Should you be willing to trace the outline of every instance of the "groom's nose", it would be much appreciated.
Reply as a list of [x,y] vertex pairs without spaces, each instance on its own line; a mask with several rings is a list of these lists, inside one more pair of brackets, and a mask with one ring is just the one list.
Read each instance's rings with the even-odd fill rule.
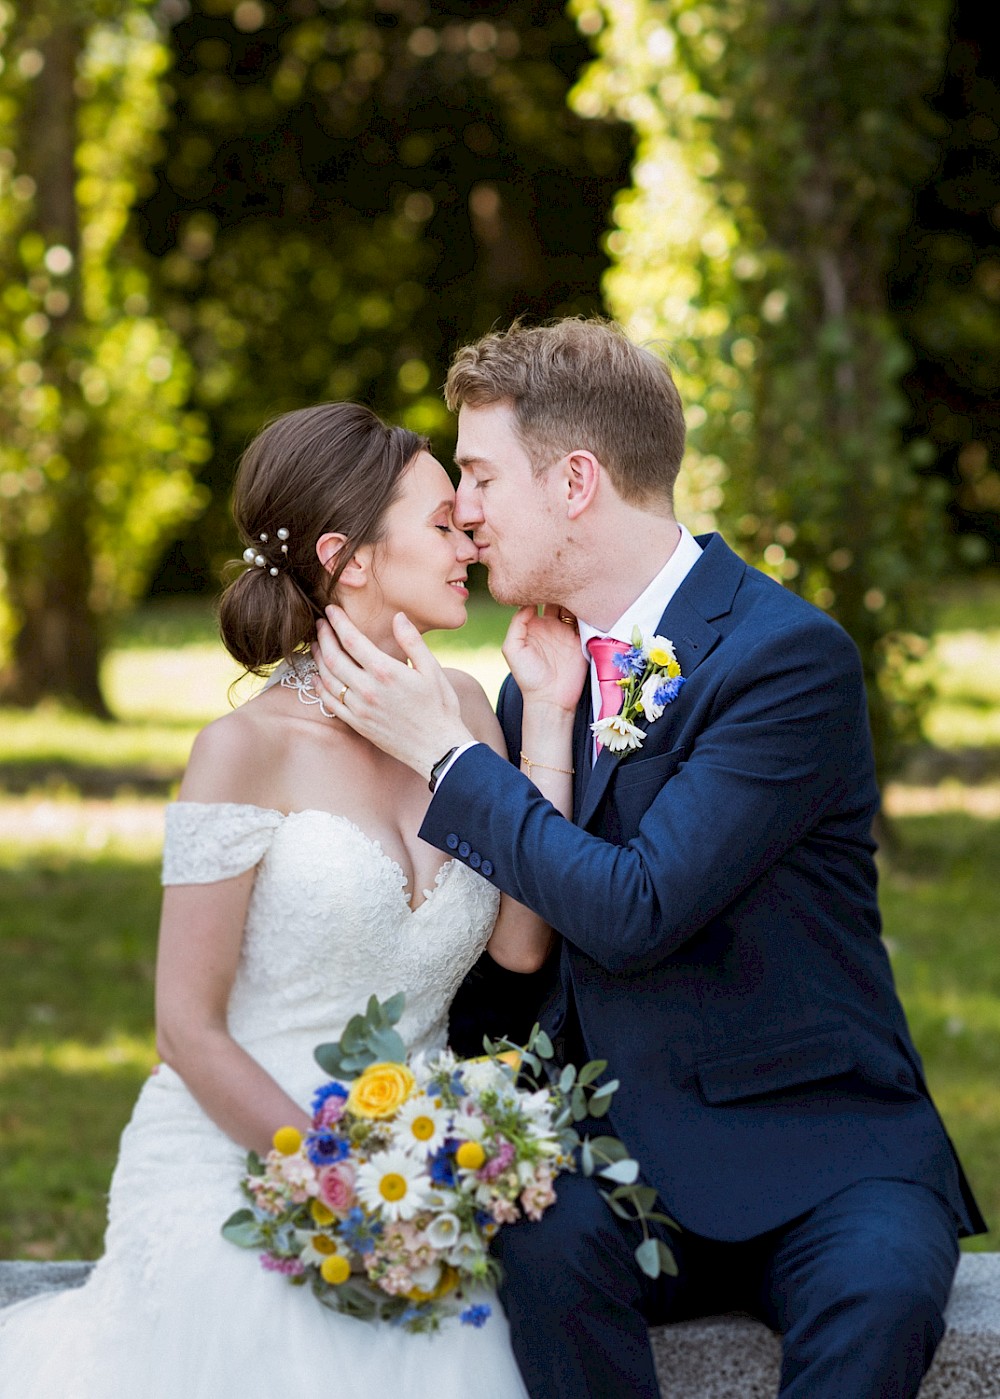
[[459,483],[457,488],[453,516],[456,525],[462,530],[470,530],[482,522],[483,516],[474,482],[468,482],[463,478]]

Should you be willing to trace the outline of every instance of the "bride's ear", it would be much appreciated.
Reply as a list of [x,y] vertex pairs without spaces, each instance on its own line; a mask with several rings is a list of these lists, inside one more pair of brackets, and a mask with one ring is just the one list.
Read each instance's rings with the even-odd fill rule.
[[[371,568],[370,551],[362,548],[354,553],[340,574],[337,586],[358,587],[363,586],[369,581]],[[331,532],[320,536],[316,544],[317,557],[325,571],[330,575],[339,566],[341,552],[347,543],[347,537],[340,533]]]

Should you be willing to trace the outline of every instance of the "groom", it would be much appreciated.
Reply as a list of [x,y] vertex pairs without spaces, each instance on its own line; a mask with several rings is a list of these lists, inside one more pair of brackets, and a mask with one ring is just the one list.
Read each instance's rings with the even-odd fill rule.
[[[743,563],[716,534],[694,539],[673,517],[673,488],[684,444],[683,411],[667,368],[606,322],[572,320],[490,335],[458,352],[445,392],[459,415],[457,525],[471,531],[499,601],[556,600],[576,617],[592,671],[576,716],[574,822],[563,819],[519,771],[521,695],[508,679],[498,705],[512,764],[470,738],[413,632],[411,669],[374,652],[338,612],[320,639],[330,705],[351,685],[343,718],[431,781],[434,794],[420,834],[544,916],[563,937],[559,990],[544,1022],[571,1054],[606,1057],[620,1082],[611,1121],[683,1233],[665,1235],[678,1258],[678,1276],[648,1280],[635,1264],[633,1226],[614,1217],[587,1178],[562,1176],[558,1203],[539,1223],[506,1227],[497,1237],[506,1277],[502,1295],[519,1363],[533,1399],[651,1399],[659,1393],[647,1336],[648,1323],[737,1307],[757,1314],[783,1334],[782,1399],[886,1399],[915,1395],[944,1328],[943,1313],[957,1260],[957,1237],[985,1227],[923,1079],[879,934],[871,824],[878,806],[861,669],[853,643],[830,618]],[[634,629],[671,641],[685,682],[633,751],[598,750],[589,726],[618,704],[613,652],[626,650]]]

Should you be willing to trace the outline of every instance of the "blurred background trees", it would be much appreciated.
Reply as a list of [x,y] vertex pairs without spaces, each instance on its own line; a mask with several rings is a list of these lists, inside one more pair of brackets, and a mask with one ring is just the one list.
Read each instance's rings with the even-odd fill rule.
[[356,397],[432,436],[447,458],[452,433],[438,393],[450,355],[461,341],[509,318],[611,310],[641,338],[662,340],[688,402],[691,439],[683,515],[695,528],[721,526],[744,555],[840,618],[863,650],[882,769],[919,718],[920,650],[938,580],[953,570],[993,566],[1000,546],[997,381],[1000,364],[1000,87],[983,8],[964,0],[603,0],[440,3],[406,0],[0,0],[5,68],[0,78],[0,225],[5,282],[0,320],[0,500],[10,653],[5,695],[22,702],[60,692],[99,712],[98,666],[110,619],[140,593],[208,592],[234,546],[226,507],[233,466],[248,437],[269,415],[325,397]]

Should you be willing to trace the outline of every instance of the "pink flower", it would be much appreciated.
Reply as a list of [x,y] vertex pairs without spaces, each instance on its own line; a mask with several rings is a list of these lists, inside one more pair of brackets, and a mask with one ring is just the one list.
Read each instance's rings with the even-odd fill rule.
[[334,1213],[343,1214],[352,1208],[355,1202],[355,1170],[349,1162],[342,1162],[323,1170],[320,1174],[319,1187],[320,1198]]
[[331,1094],[323,1103],[313,1119],[314,1127],[318,1129],[332,1126],[340,1120],[344,1114],[346,1099]]
[[477,1179],[488,1181],[496,1180],[510,1165],[515,1157],[515,1150],[512,1144],[503,1140],[495,1156],[488,1160],[478,1173]]
[[520,1216],[520,1212],[515,1204],[511,1201],[498,1197],[490,1203],[489,1210],[498,1225],[516,1222]]
[[304,1266],[299,1258],[280,1258],[268,1253],[263,1253],[260,1257],[261,1266],[266,1270],[289,1276],[300,1275],[304,1270]]
[[538,1221],[545,1209],[555,1202],[556,1195],[552,1185],[551,1171],[543,1164],[538,1168],[534,1180],[528,1183],[521,1193],[520,1201],[526,1215],[530,1220]]

